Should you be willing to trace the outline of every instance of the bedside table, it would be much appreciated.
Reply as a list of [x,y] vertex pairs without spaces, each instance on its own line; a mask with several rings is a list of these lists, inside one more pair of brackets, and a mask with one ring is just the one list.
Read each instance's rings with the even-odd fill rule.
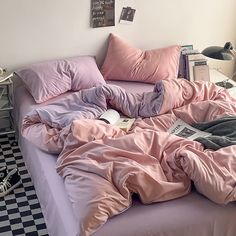
[[8,79],[2,82],[0,82],[0,135],[13,134],[15,133],[14,125],[12,117],[13,103],[13,83],[10,77]]
[[227,89],[229,93],[232,97],[236,99],[236,82],[231,79],[230,80],[227,76],[220,72],[216,70],[212,69],[210,69],[210,81],[214,83],[225,81],[227,80],[227,82],[231,83],[233,87],[228,89]]

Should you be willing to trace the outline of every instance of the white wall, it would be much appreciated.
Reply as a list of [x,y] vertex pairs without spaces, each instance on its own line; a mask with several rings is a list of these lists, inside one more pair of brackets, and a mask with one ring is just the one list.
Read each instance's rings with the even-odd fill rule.
[[[20,66],[30,63],[45,60],[85,54],[97,55],[99,65],[103,59],[107,43],[107,38],[110,32],[117,34],[135,46],[145,49],[156,48],[173,44],[193,44],[195,48],[201,50],[210,45],[224,45],[225,41],[230,41],[236,45],[236,0],[116,0],[116,26],[100,28],[90,28],[90,0],[0,0],[0,66],[13,70]],[[136,13],[133,25],[124,25],[118,23],[121,10],[123,6],[130,6],[136,9]]]

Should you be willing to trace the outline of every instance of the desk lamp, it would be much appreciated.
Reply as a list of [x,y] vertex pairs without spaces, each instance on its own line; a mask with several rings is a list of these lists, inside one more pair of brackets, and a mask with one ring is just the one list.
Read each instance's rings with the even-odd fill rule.
[[[233,46],[232,43],[228,42],[226,42],[224,46],[224,47],[215,46],[211,46],[204,49],[202,52],[203,55],[210,58],[220,60],[234,60],[235,56],[236,55],[232,52],[236,52],[236,51]],[[233,85],[229,82],[228,81],[230,78],[229,79],[216,83],[218,85],[227,89],[233,87]],[[232,79],[236,73],[236,70],[231,77]]]

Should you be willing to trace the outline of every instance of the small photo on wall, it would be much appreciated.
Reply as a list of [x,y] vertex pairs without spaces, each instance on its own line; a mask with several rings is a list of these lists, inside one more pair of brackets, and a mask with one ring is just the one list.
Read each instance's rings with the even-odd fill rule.
[[120,21],[118,22],[123,23],[132,23],[134,20],[134,18],[136,10],[130,7],[123,7],[120,18]]

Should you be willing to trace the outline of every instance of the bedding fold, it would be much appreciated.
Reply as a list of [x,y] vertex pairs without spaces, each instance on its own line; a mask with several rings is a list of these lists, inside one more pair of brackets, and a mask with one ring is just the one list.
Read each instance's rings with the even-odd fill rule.
[[[190,125],[214,122],[219,118],[236,116],[236,100],[230,97],[227,91],[209,82],[189,82],[185,80],[172,80],[157,84],[153,92],[137,94],[129,94],[119,87],[107,85],[85,90],[71,95],[47,106],[34,110],[24,118],[22,132],[25,137],[44,150],[54,152],[59,154],[56,165],[57,173],[64,178],[66,189],[79,225],[80,236],[89,236],[99,229],[106,222],[108,218],[121,213],[131,206],[133,193],[137,194],[144,204],[148,204],[167,201],[187,195],[191,190],[192,182],[198,191],[211,200],[220,204],[225,204],[236,201],[235,187],[236,183],[236,145],[221,148],[217,150],[205,149],[202,143],[182,138],[168,133],[169,128],[177,119],[181,119]],[[109,107],[116,109],[128,116],[137,118],[128,134],[115,126],[96,119]],[[33,136],[38,133],[33,140]]]

